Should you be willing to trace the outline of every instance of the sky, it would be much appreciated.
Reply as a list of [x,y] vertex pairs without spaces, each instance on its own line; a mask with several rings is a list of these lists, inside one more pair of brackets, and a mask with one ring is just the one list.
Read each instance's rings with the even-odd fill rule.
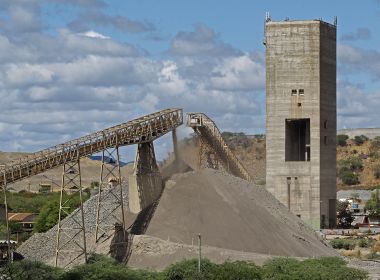
[[[272,20],[298,19],[320,19],[332,23],[337,15],[338,23],[337,52],[337,100],[338,128],[380,127],[380,0],[291,1],[221,0],[39,0],[0,0],[0,151],[36,151],[164,108],[181,107],[186,112],[203,112],[210,116],[223,131],[233,131],[251,134],[265,133],[265,49],[263,45],[263,25],[266,12],[270,13]],[[160,158],[170,150],[170,141],[164,139],[157,142]],[[183,136],[190,132],[184,128],[179,132]]]

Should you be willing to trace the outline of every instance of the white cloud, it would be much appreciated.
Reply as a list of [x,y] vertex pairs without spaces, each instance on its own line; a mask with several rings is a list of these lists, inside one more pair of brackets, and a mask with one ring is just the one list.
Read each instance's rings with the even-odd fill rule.
[[345,81],[341,81],[338,85],[337,99],[338,113],[338,127],[357,128],[374,127],[378,127],[378,112],[380,105],[380,91],[367,91],[361,86]]
[[83,33],[79,33],[79,35],[85,36],[91,38],[106,39],[110,39],[110,37],[106,36],[103,35],[99,33],[92,30],[90,30],[88,31]]

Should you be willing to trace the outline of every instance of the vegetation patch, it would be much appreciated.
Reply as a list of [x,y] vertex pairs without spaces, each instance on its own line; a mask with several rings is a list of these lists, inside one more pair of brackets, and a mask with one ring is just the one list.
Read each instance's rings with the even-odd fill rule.
[[25,260],[20,262],[16,262],[8,267],[3,267],[2,275],[7,279],[17,279],[42,280],[46,279],[59,280],[111,280],[115,279],[122,280],[222,280],[285,280],[289,279],[332,280],[361,280],[368,279],[368,274],[364,271],[352,268],[346,266],[346,262],[339,258],[335,257],[328,257],[312,259],[301,261],[290,258],[275,258],[268,261],[261,267],[251,263],[242,261],[232,262],[226,262],[222,264],[215,264],[206,259],[202,259],[200,272],[199,273],[197,260],[187,260],[176,263],[170,266],[162,272],[158,272],[146,270],[133,270],[109,258],[102,256],[95,255],[89,258],[88,264],[80,265],[67,271],[40,263]]

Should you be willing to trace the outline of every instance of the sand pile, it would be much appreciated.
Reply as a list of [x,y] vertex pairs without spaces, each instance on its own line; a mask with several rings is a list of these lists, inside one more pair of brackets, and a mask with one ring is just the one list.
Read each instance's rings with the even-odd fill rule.
[[333,255],[334,251],[322,243],[317,237],[315,232],[294,215],[289,213],[287,209],[262,187],[257,187],[241,179],[210,169],[187,173],[173,176],[167,183],[159,204],[147,230],[146,234],[173,242],[188,244],[196,243],[197,234],[201,232],[203,244],[211,246],[233,250],[275,255],[308,257],[307,256]]

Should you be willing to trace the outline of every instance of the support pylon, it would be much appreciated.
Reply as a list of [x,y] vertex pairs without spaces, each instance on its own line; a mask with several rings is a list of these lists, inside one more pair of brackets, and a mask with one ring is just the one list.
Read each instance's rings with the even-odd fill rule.
[[179,158],[178,146],[178,142],[177,138],[176,129],[173,129],[172,133],[173,149],[175,160],[174,158],[175,162],[178,162]]
[[5,214],[6,228],[7,254],[7,261],[8,263],[12,263],[13,261],[13,251],[11,247],[10,238],[10,234],[9,223],[8,214],[7,195],[6,191],[7,187],[5,171],[2,176],[3,176],[4,180],[4,184],[2,188],[3,190],[4,196],[4,200]]
[[154,203],[160,197],[162,190],[162,177],[158,168],[155,156],[153,141],[139,144],[138,145],[133,174],[129,176],[129,210],[133,213],[138,213]]
[[[117,146],[116,148],[103,150],[102,155],[102,161],[98,191],[97,210],[95,230],[95,242],[97,242],[115,227],[115,222],[122,226],[123,233],[125,233],[126,226],[125,225],[124,206],[122,184],[122,179],[120,167],[120,160],[119,149]],[[114,219],[110,219],[111,216]]]
[[[63,166],[62,182],[60,194],[59,212],[56,249],[55,266],[67,267],[82,256],[87,263],[86,233],[85,229],[83,205],[83,199],[81,177],[80,162],[79,158],[75,161],[65,162]],[[79,199],[79,208],[74,213],[70,214],[72,208],[76,208],[78,203],[75,199]],[[65,217],[71,215],[69,218],[64,219]]]

